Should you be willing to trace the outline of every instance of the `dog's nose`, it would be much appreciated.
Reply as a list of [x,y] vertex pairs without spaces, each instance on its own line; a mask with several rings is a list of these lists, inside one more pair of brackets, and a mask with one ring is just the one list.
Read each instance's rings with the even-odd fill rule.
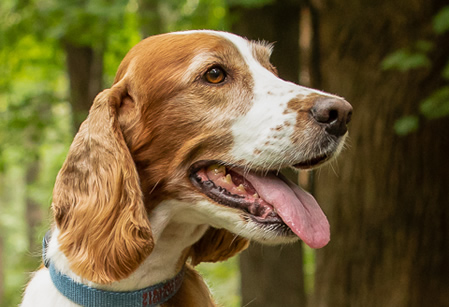
[[341,136],[345,134],[347,130],[347,124],[350,122],[353,108],[346,100],[339,98],[335,98],[327,97],[318,99],[313,106],[310,111],[314,119],[319,123],[325,125],[327,133],[337,136]]

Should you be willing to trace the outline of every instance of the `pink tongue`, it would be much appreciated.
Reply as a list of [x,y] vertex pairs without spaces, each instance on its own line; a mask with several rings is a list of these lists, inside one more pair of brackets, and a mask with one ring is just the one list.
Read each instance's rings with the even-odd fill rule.
[[244,175],[257,191],[261,198],[274,207],[276,211],[282,219],[298,237],[299,237],[308,245],[313,248],[320,248],[325,246],[330,240],[330,227],[326,217],[313,196],[301,189],[286,178],[282,180],[273,174],[269,174],[263,177],[254,173],[233,169],[242,176]]

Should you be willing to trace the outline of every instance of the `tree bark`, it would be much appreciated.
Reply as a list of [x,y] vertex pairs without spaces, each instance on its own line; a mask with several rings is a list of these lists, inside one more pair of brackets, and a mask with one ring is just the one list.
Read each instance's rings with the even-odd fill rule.
[[[304,280],[302,262],[302,246],[300,242],[285,246],[264,246],[253,243],[247,250],[241,254],[240,259],[242,302],[242,306],[262,307],[291,306],[305,306]],[[238,18],[232,29],[234,33],[256,40],[265,40],[269,42],[275,42],[275,46],[271,61],[277,68],[281,78],[298,83],[299,75],[299,23],[300,7],[296,2],[280,1],[273,4],[259,8],[232,7],[231,13]]]
[[329,245],[318,252],[315,291],[310,306],[416,307],[421,306],[449,306],[449,200],[448,196],[449,178],[448,139],[449,121],[445,119],[424,121],[418,132],[402,137],[395,135],[393,128],[394,122],[403,115],[418,113],[418,102],[441,84],[440,71],[449,57],[449,46],[441,39],[432,55],[435,60],[431,69],[411,71],[407,73],[382,72],[379,65],[384,57],[397,49],[410,46],[418,39],[431,38],[431,18],[444,3],[440,0],[414,1],[323,0],[317,2],[320,32],[320,64],[324,90],[343,96],[354,106],[354,114],[350,129],[349,147],[333,166],[337,175],[329,168],[320,171],[316,185],[317,199],[327,214],[331,224],[332,239]]
[[271,57],[271,61],[277,68],[281,78],[294,82],[298,82],[299,78],[299,61],[300,57],[299,50],[299,29],[300,5],[295,1],[282,0],[284,1],[278,1],[273,4],[257,8],[231,7],[231,15],[238,19],[232,25],[232,31],[237,34],[253,40],[264,40],[275,44],[273,53]]
[[70,102],[72,107],[73,119],[73,125],[76,132],[86,117],[95,97],[103,88],[103,82],[102,78],[103,70],[103,53],[102,49],[96,49],[91,46],[81,46],[67,41],[64,43],[67,59],[67,65],[70,82]]

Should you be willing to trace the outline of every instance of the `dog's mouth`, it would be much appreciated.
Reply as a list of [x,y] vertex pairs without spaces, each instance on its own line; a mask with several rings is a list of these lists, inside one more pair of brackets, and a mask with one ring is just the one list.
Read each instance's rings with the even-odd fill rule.
[[[320,248],[326,245],[330,239],[329,225],[326,217],[313,197],[279,173],[272,171],[262,173],[235,166],[228,166],[219,161],[200,161],[191,166],[190,179],[194,186],[211,199],[216,202],[225,206],[240,210],[248,217],[263,227],[268,226],[272,229],[282,230],[286,234],[292,235],[292,232],[302,239],[306,244],[313,248]],[[315,161],[308,161],[305,165],[310,166],[327,158],[323,157]],[[298,164],[293,167],[303,167]]]

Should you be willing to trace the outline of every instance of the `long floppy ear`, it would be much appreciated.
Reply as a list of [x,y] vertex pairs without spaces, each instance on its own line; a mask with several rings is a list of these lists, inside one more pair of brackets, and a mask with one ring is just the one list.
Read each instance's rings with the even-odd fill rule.
[[196,265],[202,262],[214,262],[223,261],[233,256],[248,247],[249,241],[242,237],[234,234],[224,229],[218,229],[210,227],[199,241],[192,246],[190,253],[192,265]]
[[58,175],[54,189],[52,205],[57,226],[61,230],[58,238],[61,250],[69,260],[71,270],[82,277],[94,282],[104,284],[122,279],[130,275],[151,252],[153,248],[153,239],[145,208],[137,170],[122,134],[118,120],[118,111],[123,99],[127,94],[126,84],[122,81],[97,96],[90,110],[89,116],[82,125],[71,146],[66,160]]

